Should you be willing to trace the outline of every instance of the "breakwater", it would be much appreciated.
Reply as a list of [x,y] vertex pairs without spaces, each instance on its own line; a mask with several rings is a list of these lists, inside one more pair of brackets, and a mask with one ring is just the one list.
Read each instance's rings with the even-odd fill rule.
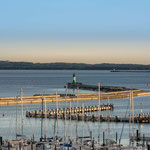
[[[61,94],[63,95],[59,94],[55,95],[55,94],[44,95],[27,96],[22,97],[22,103],[21,101],[21,97],[0,97],[0,105],[14,105],[23,103],[24,104],[41,103],[42,103],[42,99],[47,102],[54,102],[59,101],[57,102],[74,101],[81,101],[94,100],[98,100],[99,96],[99,93],[90,93],[88,94],[78,94],[66,95],[68,96]],[[100,99],[103,100],[113,99],[126,98],[130,97],[130,94],[131,90],[128,91],[124,91],[112,92],[105,92],[100,94]],[[133,95],[134,97],[139,96],[143,96],[150,95],[150,93],[149,91],[139,90],[132,90],[133,91]]]
[[[89,85],[78,82],[76,84],[72,83],[67,83],[67,88],[78,89],[87,90],[98,91],[98,86],[96,85]],[[100,88],[101,91],[108,92],[124,91],[131,90],[136,90],[134,89],[127,88],[125,87],[111,86],[105,86],[101,85]],[[66,89],[66,86],[65,87]]]

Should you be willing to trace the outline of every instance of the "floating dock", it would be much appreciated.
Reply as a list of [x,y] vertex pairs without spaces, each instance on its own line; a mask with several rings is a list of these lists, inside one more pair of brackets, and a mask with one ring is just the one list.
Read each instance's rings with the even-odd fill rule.
[[[42,103],[42,99],[47,102],[60,102],[77,101],[81,101],[94,100],[98,100],[99,96],[99,93],[90,93],[88,94],[77,94],[67,95],[67,96],[64,94],[45,94],[47,95],[41,94],[43,95],[26,96],[22,97],[22,100],[23,104],[29,104],[38,103]],[[105,92],[100,94],[100,99],[103,100],[125,98],[129,98],[130,96],[131,90],[128,91],[110,92]],[[12,105],[21,104],[21,98],[19,97],[0,97],[0,105]],[[150,91],[138,90],[132,90],[133,91],[133,95],[134,97],[139,96],[143,96],[150,95]]]
[[51,109],[44,111],[41,110],[37,111],[38,110],[34,111],[30,111],[32,112],[27,111],[26,114],[27,117],[33,117],[37,118],[45,115],[63,115],[67,114],[66,115],[72,114],[76,115],[74,114],[86,113],[90,112],[103,111],[112,110],[114,109],[114,105],[112,104],[103,105],[105,104],[101,105],[99,106],[101,107],[97,106],[85,106],[84,108],[82,107],[75,107],[70,109],[68,108],[59,108],[58,110],[56,109]]

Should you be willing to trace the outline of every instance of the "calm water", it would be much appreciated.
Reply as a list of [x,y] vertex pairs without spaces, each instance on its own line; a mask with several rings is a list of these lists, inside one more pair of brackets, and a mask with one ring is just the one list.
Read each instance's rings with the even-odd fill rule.
[[[120,72],[100,71],[96,71],[58,70],[52,70],[48,71],[42,70],[0,70],[0,97],[13,96],[19,95],[20,88],[23,88],[24,94],[25,96],[44,93],[46,94],[51,93],[55,93],[57,89],[59,93],[64,93],[65,91],[64,87],[67,82],[72,82],[72,74],[76,72],[77,80],[78,82],[82,82],[88,84],[97,85],[99,81],[102,85],[123,86],[130,88],[134,88],[146,90],[150,90],[150,89],[147,85],[150,81],[149,77],[150,73],[142,72]],[[0,106],[0,136],[3,136],[4,139],[14,139],[16,131],[16,106]],[[40,139],[40,131],[41,119],[27,118],[24,117],[24,134],[30,138],[34,133],[36,139]],[[100,127],[101,141],[102,139],[102,133],[105,132],[107,138],[115,138],[116,131],[120,137],[120,135],[123,123],[101,123]],[[98,123],[94,123],[90,122],[86,123],[80,122],[78,124],[78,136],[86,135],[85,136],[89,135],[89,131],[92,131],[93,136],[97,139],[98,127]],[[120,115],[125,116],[126,111],[129,99],[118,99],[116,100],[110,100],[109,102],[115,104],[115,111],[103,112],[103,114]],[[145,96],[143,97],[134,98],[135,104],[135,113],[139,113],[141,109],[141,103],[144,113],[149,113],[150,103],[150,96]],[[53,136],[55,120],[51,119],[45,119],[44,124],[45,130],[47,127],[47,136]],[[76,121],[68,121],[66,126],[67,130],[67,135],[70,136],[75,137],[75,133]],[[121,142],[124,144],[128,144],[129,127],[128,123],[125,123]],[[135,127],[136,129],[141,128],[142,134],[149,135],[149,124],[136,124]],[[31,104],[29,105],[24,105],[24,116],[26,111],[31,110],[41,109],[41,104]],[[63,120],[58,120],[58,134],[62,136],[64,135],[64,124]],[[79,102],[79,105],[95,105],[99,102],[95,101]],[[18,119],[18,134],[21,130],[20,127],[21,125],[20,112]],[[46,108],[56,108],[55,103],[48,103]],[[63,107],[66,105],[63,103],[59,103],[59,107]],[[79,93],[89,93],[89,91],[81,91],[80,89]],[[100,102],[103,103],[108,103],[107,99]],[[77,102],[73,102],[72,105],[76,107]],[[73,90],[69,90],[69,93],[73,93]],[[1,116],[5,112],[5,117]],[[46,131],[43,132],[46,133]]]

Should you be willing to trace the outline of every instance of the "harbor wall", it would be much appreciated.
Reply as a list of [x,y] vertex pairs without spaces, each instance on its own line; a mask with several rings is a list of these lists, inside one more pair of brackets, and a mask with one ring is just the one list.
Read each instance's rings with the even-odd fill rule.
[[[88,94],[81,94],[69,95],[67,96],[59,94],[57,95],[53,94],[47,95],[29,96],[24,96],[22,99],[23,104],[41,103],[42,101],[42,99],[47,102],[54,102],[59,101],[57,102],[74,101],[81,101],[94,100],[98,100],[99,94],[100,93],[90,93]],[[126,98],[130,97],[130,94],[131,90],[128,91],[110,92],[105,92],[100,94],[100,98],[101,100],[110,99],[115,99]],[[21,104],[21,98],[19,97],[0,97],[0,105],[12,105]],[[150,95],[150,91],[136,90],[132,90],[133,91],[133,95],[134,97],[139,96],[146,96]]]

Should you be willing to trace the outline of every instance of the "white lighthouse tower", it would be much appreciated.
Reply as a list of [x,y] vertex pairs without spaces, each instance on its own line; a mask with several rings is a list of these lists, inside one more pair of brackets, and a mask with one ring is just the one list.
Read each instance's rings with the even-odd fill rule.
[[76,84],[76,76],[74,72],[73,75],[73,84]]

